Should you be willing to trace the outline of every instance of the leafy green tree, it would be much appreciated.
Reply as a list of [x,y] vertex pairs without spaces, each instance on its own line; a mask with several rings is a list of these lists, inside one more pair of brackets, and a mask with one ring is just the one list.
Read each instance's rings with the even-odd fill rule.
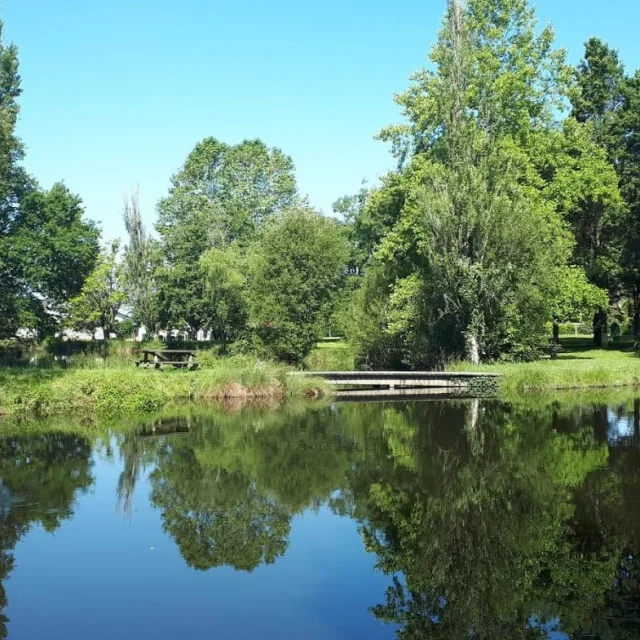
[[640,336],[640,197],[640,146],[637,142],[640,138],[640,74],[627,78],[617,52],[598,39],[592,38],[586,43],[584,60],[580,63],[576,71],[576,87],[572,95],[573,113],[578,120],[590,123],[593,128],[595,140],[604,147],[617,172],[621,194],[627,209],[626,216],[619,225],[617,261],[618,278],[620,293],[625,293],[631,299],[634,317],[633,327],[636,337]]
[[598,310],[607,308],[609,302],[607,292],[590,283],[587,279],[583,269],[575,267],[564,267],[558,270],[555,280],[557,287],[557,291],[553,297],[552,315],[554,327],[554,342],[559,343],[559,323],[566,322],[575,322],[590,323],[594,315]]
[[244,244],[253,239],[264,222],[298,200],[292,160],[278,149],[268,147],[260,140],[247,140],[237,145],[228,145],[210,137],[198,143],[188,157],[183,167],[172,179],[168,196],[158,203],[159,218],[157,228],[162,240],[162,248],[167,265],[159,274],[161,317],[163,323],[193,329],[205,326],[211,312],[205,300],[204,285],[199,261],[206,250],[227,245],[235,241]]
[[250,321],[259,344],[271,355],[286,362],[299,363],[308,355],[333,311],[333,306],[343,285],[349,250],[345,236],[336,221],[325,217],[310,209],[301,207],[288,210],[264,229],[260,239],[250,250],[249,279]]
[[17,100],[21,93],[16,46],[1,44],[2,26],[0,22],[0,270],[2,274],[0,285],[0,337],[12,335],[19,326],[25,326],[45,332],[52,330],[56,324],[56,314],[70,297],[77,295],[86,277],[93,267],[99,250],[99,231],[92,223],[84,221],[81,200],[70,192],[62,183],[57,183],[49,191],[41,190],[18,163],[23,157],[22,145],[14,132],[19,110]]
[[91,329],[102,328],[106,339],[114,331],[117,315],[119,310],[126,300],[126,296],[123,285],[123,266],[118,260],[119,241],[115,241],[100,254],[96,267],[88,277],[79,295],[70,301],[68,311],[68,323],[72,326]]
[[[370,217],[395,221],[376,249],[374,267],[367,272],[361,300],[376,301],[366,338],[359,348],[377,366],[428,367],[454,357],[494,358],[506,353],[515,356],[532,355],[546,319],[554,269],[566,263],[572,245],[561,218],[542,195],[529,152],[533,137],[551,129],[555,109],[560,105],[567,75],[561,52],[552,50],[553,35],[549,27],[536,35],[534,15],[525,0],[470,0],[464,7],[455,0],[450,1],[443,30],[430,56],[436,69],[418,72],[410,89],[398,98],[409,124],[387,128],[380,136],[392,142],[401,170],[387,178],[368,206],[394,206],[395,213]],[[359,316],[368,314],[364,306]],[[391,354],[384,345],[392,344]]]
[[607,151],[594,140],[592,124],[583,125],[570,118],[563,122],[562,130],[547,132],[538,137],[533,147],[533,161],[542,180],[542,194],[569,225],[575,239],[572,262],[584,269],[591,283],[607,290],[614,301],[620,297],[621,269],[620,260],[626,224],[625,208],[618,186],[618,177],[614,167],[607,157]]
[[577,121],[592,124],[594,128],[596,141],[605,148],[612,158],[615,158],[616,141],[612,134],[612,127],[616,111],[623,103],[624,68],[619,59],[618,53],[596,37],[589,39],[585,44],[585,54],[575,70],[575,85],[571,91],[572,115]]
[[246,260],[240,248],[236,245],[231,245],[227,247],[210,249],[201,257],[201,266],[204,276],[204,290],[206,307],[209,311],[207,324],[212,330],[214,338],[221,340],[225,344],[238,339],[246,332],[248,321],[248,306],[247,291]]
[[626,80],[623,91],[624,100],[622,106],[616,113],[615,127],[619,142],[618,171],[620,178],[621,192],[629,210],[629,217],[625,232],[625,240],[622,257],[625,285],[633,304],[634,314],[634,331],[636,341],[640,340],[640,70],[632,77]]
[[127,300],[131,307],[134,320],[140,325],[144,325],[149,332],[153,333],[157,327],[158,311],[156,272],[160,262],[159,249],[156,242],[149,235],[143,224],[140,210],[138,190],[134,190],[129,197],[125,197],[123,216],[126,230],[129,236],[129,242],[124,251],[124,286],[127,296]]

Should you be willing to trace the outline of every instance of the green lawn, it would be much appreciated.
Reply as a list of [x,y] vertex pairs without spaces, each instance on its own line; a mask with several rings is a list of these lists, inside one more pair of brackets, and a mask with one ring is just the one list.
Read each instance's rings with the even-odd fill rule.
[[631,344],[628,340],[615,344],[611,344],[607,350],[595,349],[591,339],[586,336],[566,336],[561,338],[562,350],[555,359],[548,358],[530,363],[509,363],[474,366],[465,362],[449,367],[449,370],[482,371],[497,372],[503,375],[500,386],[503,393],[522,393],[526,392],[568,389],[610,388],[628,386],[640,386],[640,353],[634,351]]

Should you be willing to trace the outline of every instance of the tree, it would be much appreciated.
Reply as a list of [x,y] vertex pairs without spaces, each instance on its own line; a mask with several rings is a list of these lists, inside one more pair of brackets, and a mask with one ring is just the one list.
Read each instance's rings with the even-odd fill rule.
[[563,122],[561,129],[544,133],[536,138],[532,154],[534,164],[542,180],[542,194],[569,225],[575,239],[572,262],[584,269],[590,282],[608,291],[612,300],[618,299],[621,292],[621,273],[620,256],[622,249],[626,218],[624,205],[618,186],[618,178],[614,166],[607,158],[607,151],[594,140],[594,124],[583,125],[570,118]]
[[246,259],[241,250],[236,244],[228,247],[211,249],[206,252],[201,259],[201,267],[203,272],[205,303],[208,312],[207,325],[211,328],[214,338],[220,340],[225,344],[240,338],[247,328],[248,314]]
[[623,100],[624,68],[616,51],[597,38],[590,38],[585,45],[585,54],[575,71],[575,85],[571,93],[572,115],[578,122],[591,123],[594,128],[596,141],[600,144],[615,158],[614,150],[616,143],[612,135],[612,124],[616,110],[622,105]]
[[156,270],[159,264],[159,251],[156,243],[149,235],[142,221],[139,203],[139,195],[136,188],[129,197],[125,197],[123,216],[126,230],[129,236],[129,244],[125,247],[124,258],[124,285],[134,320],[140,325],[144,325],[151,334],[155,331],[158,319]]
[[205,326],[210,312],[205,301],[204,284],[198,261],[207,249],[223,247],[235,241],[245,245],[254,238],[264,222],[296,201],[297,191],[291,159],[278,149],[270,149],[260,140],[247,140],[235,146],[225,144],[210,137],[198,143],[188,157],[183,167],[172,179],[168,196],[159,202],[157,229],[161,237],[166,264],[159,274],[161,317],[163,322],[192,329]]
[[590,283],[587,279],[583,270],[575,266],[559,268],[555,278],[557,286],[557,291],[553,297],[552,315],[554,330],[554,342],[559,344],[559,322],[578,322],[589,323],[595,314],[601,309],[606,309],[609,302],[607,292]]
[[633,324],[636,340],[640,335],[640,144],[640,73],[636,72],[635,77],[626,78],[617,52],[598,39],[592,38],[586,43],[584,60],[580,63],[576,71],[576,89],[572,95],[573,113],[576,119],[592,124],[596,141],[604,147],[617,172],[620,191],[627,210],[619,225],[617,262],[619,289],[631,299],[634,318]]
[[115,241],[100,254],[96,267],[88,277],[79,295],[70,301],[68,313],[68,323],[74,326],[93,329],[102,328],[106,339],[115,329],[116,318],[119,310],[126,300],[126,296],[123,286],[123,267],[118,261],[119,242]]
[[[553,34],[549,27],[536,36],[534,15],[525,0],[470,0],[466,5],[450,0],[444,26],[431,57],[436,69],[417,72],[408,91],[397,98],[409,124],[387,128],[380,137],[392,142],[400,167],[386,179],[377,194],[371,194],[369,207],[393,206],[394,213],[369,217],[395,221],[376,249],[373,267],[365,277],[363,295],[378,311],[361,351],[367,356],[385,354],[388,360],[373,360],[373,366],[429,367],[457,357],[491,359],[507,353],[513,357],[532,355],[547,317],[552,285],[550,274],[567,261],[572,243],[561,219],[541,193],[529,152],[533,137],[552,128],[554,111],[561,103],[566,73],[561,52],[552,50]],[[393,344],[391,354],[379,344]]]
[[319,337],[324,324],[329,318],[345,277],[345,270],[349,252],[347,242],[338,224],[310,209],[301,207],[288,210],[264,229],[260,239],[250,250],[249,277],[250,321],[259,344],[271,355],[290,363],[299,363],[306,357]]
[[619,141],[618,171],[620,178],[621,192],[629,210],[628,224],[625,229],[625,239],[622,256],[625,286],[632,301],[634,318],[633,325],[636,342],[640,341],[640,70],[634,76],[626,81],[623,90],[624,102],[616,114],[615,130]]
[[53,329],[62,306],[73,296],[78,294],[86,277],[93,267],[99,250],[98,242],[99,231],[93,223],[84,221],[82,203],[79,197],[73,194],[61,183],[57,183],[48,191],[41,189],[19,164],[23,157],[22,145],[14,133],[19,110],[17,99],[21,95],[17,50],[14,45],[5,46],[1,41],[2,26],[0,22],[0,270],[2,274],[0,285],[0,337],[13,335],[19,326],[34,328],[43,333]]

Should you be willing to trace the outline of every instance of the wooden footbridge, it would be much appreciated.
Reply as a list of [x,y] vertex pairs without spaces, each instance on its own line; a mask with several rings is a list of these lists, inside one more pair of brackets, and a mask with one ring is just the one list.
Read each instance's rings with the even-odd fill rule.
[[500,374],[481,372],[432,372],[410,371],[326,371],[324,372],[301,372],[292,375],[299,375],[324,378],[329,384],[338,387],[338,397],[361,397],[387,395],[399,396],[467,394],[496,392]]

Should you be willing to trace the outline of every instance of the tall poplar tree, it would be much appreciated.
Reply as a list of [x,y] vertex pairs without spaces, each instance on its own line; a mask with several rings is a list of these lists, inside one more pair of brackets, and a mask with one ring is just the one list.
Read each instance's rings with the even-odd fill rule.
[[434,69],[418,71],[409,90],[396,98],[409,122],[383,130],[380,138],[390,141],[399,160],[399,171],[392,173],[369,199],[367,207],[386,207],[385,220],[396,219],[375,252],[360,293],[360,305],[355,308],[355,338],[373,366],[432,366],[452,358],[466,357],[475,362],[505,354],[520,358],[532,355],[547,318],[555,272],[568,261],[572,241],[562,218],[541,191],[541,180],[531,160],[531,146],[535,137],[552,129],[555,110],[560,106],[568,74],[561,51],[553,50],[553,32],[549,27],[537,34],[534,13],[525,0],[450,0],[440,36],[430,55]]

